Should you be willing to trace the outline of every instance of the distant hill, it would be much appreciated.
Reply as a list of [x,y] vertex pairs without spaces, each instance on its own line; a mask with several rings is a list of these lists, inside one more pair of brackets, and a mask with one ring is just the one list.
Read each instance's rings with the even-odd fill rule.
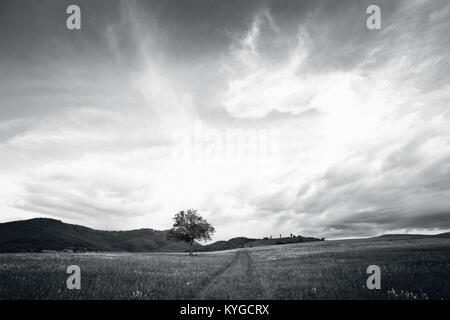
[[197,249],[197,251],[214,251],[234,249],[238,248],[253,247],[275,245],[306,242],[322,241],[325,239],[320,239],[311,237],[295,236],[290,237],[271,238],[255,239],[243,237],[234,238],[227,241],[221,241],[215,242],[211,244],[203,246]]
[[[0,252],[38,252],[47,250],[62,251],[89,252],[188,252],[188,244],[177,241],[169,236],[169,230],[160,231],[151,229],[142,229],[126,231],[101,231],[78,225],[68,224],[58,220],[46,218],[38,218],[28,220],[0,223]],[[299,236],[271,238],[258,239],[243,237],[238,237],[225,241],[219,241],[206,245],[195,244],[195,251],[216,251],[252,247],[319,241],[325,240],[316,238]],[[403,240],[432,237],[437,238],[450,238],[450,232],[434,235],[408,234],[388,234],[372,238],[376,240]]]
[[[48,250],[57,251],[92,252],[188,252],[188,244],[176,240],[170,236],[168,230],[162,231],[150,229],[142,229],[126,231],[101,231],[78,225],[68,224],[56,219],[44,218],[37,218],[28,220],[0,223],[0,252],[39,252]],[[320,241],[320,239],[297,236],[272,239],[258,239],[242,237],[233,238],[227,241],[220,241],[204,246],[196,243],[194,247],[195,251],[216,251],[249,247],[313,241]]]
[[386,240],[407,240],[411,239],[430,238],[448,238],[450,237],[450,233],[442,233],[440,234],[431,235],[417,234],[387,234],[371,238],[371,239]]
[[[326,240],[323,238],[319,238],[299,236],[290,236],[292,237],[270,238],[258,239],[242,237],[234,238],[227,241],[219,241],[196,248],[197,251],[216,251],[250,247],[254,247],[276,245],[297,243],[321,241]],[[426,238],[450,238],[450,233],[442,233],[434,235],[412,234],[387,234],[370,238],[376,240],[393,240],[402,240]]]
[[413,239],[424,238],[428,237],[427,235],[417,234],[386,234],[384,235],[383,235],[371,238],[371,239],[388,240],[402,240]]
[[434,236],[434,237],[441,238],[450,238],[450,232],[446,232],[448,233],[443,233],[435,235]]
[[219,241],[212,243],[208,245],[205,245],[197,249],[197,251],[213,251],[228,250],[232,249],[243,248],[246,244],[254,241],[258,239],[254,239],[243,237],[237,237],[231,239],[227,241]]
[[12,252],[54,250],[93,251],[115,251],[138,252],[163,252],[186,251],[188,248],[187,244],[173,240],[168,239],[167,235],[168,231],[160,231],[149,229],[143,229],[127,231],[101,231],[88,228],[83,226],[70,224],[65,223],[59,220],[44,218],[37,218],[28,220],[9,222],[0,224],[0,252]]

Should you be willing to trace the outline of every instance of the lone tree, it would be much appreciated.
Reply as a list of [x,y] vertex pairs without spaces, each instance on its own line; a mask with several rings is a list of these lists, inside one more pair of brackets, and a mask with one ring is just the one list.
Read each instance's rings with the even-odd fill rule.
[[182,241],[186,242],[190,244],[189,255],[192,255],[192,251],[193,245],[195,240],[210,240],[212,235],[215,231],[214,227],[211,225],[202,217],[197,213],[197,210],[190,209],[186,211],[181,211],[174,216],[174,222],[173,227],[170,232],[176,239]]

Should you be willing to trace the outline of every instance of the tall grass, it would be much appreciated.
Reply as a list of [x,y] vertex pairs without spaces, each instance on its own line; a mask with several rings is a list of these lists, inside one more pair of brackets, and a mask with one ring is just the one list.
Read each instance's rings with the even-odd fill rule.
[[[213,253],[202,253],[192,258],[182,254],[152,254],[138,253],[96,254],[44,253],[0,254],[0,299],[219,299],[450,299],[450,239],[411,239],[394,241],[366,240],[333,241],[264,247]],[[68,290],[66,286],[66,268],[70,265],[78,265],[81,269],[81,290]],[[381,268],[381,290],[370,290],[366,289],[367,267],[374,264]]]

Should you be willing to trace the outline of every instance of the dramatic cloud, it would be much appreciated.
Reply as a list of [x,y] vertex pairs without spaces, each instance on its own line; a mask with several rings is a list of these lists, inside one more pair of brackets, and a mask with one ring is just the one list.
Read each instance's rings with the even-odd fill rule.
[[102,229],[169,228],[174,212],[191,207],[199,209],[217,228],[216,240],[242,235],[257,237],[290,233],[329,237],[367,236],[391,232],[442,232],[450,229],[450,75],[450,38],[450,6],[447,1],[381,1],[382,30],[366,29],[367,3],[350,1],[205,1],[79,2],[82,12],[82,30],[70,31],[65,28],[65,4],[54,0],[42,3],[5,1],[0,6],[0,208],[2,221],[39,216],[49,216]]

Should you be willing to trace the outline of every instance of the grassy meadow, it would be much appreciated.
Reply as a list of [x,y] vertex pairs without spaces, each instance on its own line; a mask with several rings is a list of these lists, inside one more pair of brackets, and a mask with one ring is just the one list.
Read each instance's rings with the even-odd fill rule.
[[[420,239],[375,239],[330,241],[271,246],[218,252],[200,253],[190,258],[186,254],[164,253],[38,253],[0,254],[0,299],[450,299],[450,238],[424,238]],[[81,290],[68,290],[66,286],[66,268],[70,265],[78,265],[81,269]],[[378,265],[381,270],[381,290],[370,290],[366,289],[366,270],[369,265]]]

